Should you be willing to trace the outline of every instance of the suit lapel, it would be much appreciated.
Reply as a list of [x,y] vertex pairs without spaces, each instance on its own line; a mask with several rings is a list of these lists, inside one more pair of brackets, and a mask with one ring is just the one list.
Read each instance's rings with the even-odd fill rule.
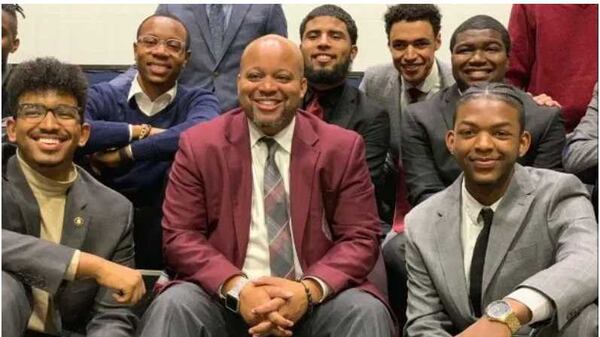
[[19,209],[25,223],[25,233],[36,237],[40,237],[40,226],[41,222],[39,206],[36,199],[19,165],[16,154],[7,162],[7,177],[11,182],[11,193],[14,197],[14,202]]
[[454,86],[449,87],[447,91],[445,92],[443,100],[446,102],[442,102],[444,106],[440,111],[445,122],[448,131],[449,130],[453,129],[453,120],[454,110],[458,101],[460,98],[460,94],[458,88],[456,84],[452,85]]
[[206,5],[200,5],[198,6],[194,6],[195,10],[194,11],[194,15],[196,19],[196,22],[204,40],[206,43],[207,48],[215,61],[217,59],[218,55],[217,56],[212,48],[211,49],[213,39],[210,32],[208,19],[206,11],[207,10]]
[[356,107],[357,91],[353,90],[345,83],[342,95],[335,108],[331,111],[331,115],[329,119],[329,123],[338,125],[344,128],[349,129],[349,125],[353,115],[356,111]]
[[506,192],[494,215],[493,224],[491,228],[486,255],[482,283],[482,291],[485,299],[485,293],[498,269],[512,244],[514,239],[517,234],[525,224],[524,220],[534,198],[532,194],[533,188],[528,180],[526,169],[516,164],[514,170],[513,176]]
[[224,55],[227,51],[237,33],[241,26],[247,13],[250,8],[251,4],[237,4],[232,6],[232,11],[231,15],[224,38],[223,43],[222,51],[221,55],[216,56],[217,61],[216,64],[218,65],[221,61]]
[[78,177],[70,188],[67,193],[63,223],[63,227],[61,239],[61,244],[73,248],[81,248],[84,242],[91,220],[88,215],[84,211],[88,198],[87,191],[81,177]]
[[248,242],[251,219],[252,179],[252,161],[250,147],[249,131],[246,117],[242,111],[238,108],[239,112],[232,120],[226,131],[225,137],[229,142],[223,152],[227,153],[228,173],[231,187],[237,192],[232,194],[233,218],[235,222],[234,227],[238,248],[241,253],[239,261],[234,261],[237,265],[241,266],[244,260]]
[[290,162],[290,194],[289,192],[291,215],[292,227],[297,256],[300,257],[304,256],[302,249],[303,238],[311,203],[313,182],[316,166],[320,152],[315,146],[318,140],[318,136],[309,121],[301,112],[296,113],[296,121],[292,144],[292,150]]
[[461,218],[460,212],[461,208],[461,189],[462,179],[458,179],[444,192],[447,197],[447,201],[443,203],[444,207],[439,209],[438,213],[439,217],[435,227],[435,231],[440,265],[444,275],[450,295],[453,299],[452,303],[456,304],[456,310],[464,317],[470,317],[471,313],[470,305],[468,301],[468,292],[466,284],[461,241],[461,232],[460,228]]

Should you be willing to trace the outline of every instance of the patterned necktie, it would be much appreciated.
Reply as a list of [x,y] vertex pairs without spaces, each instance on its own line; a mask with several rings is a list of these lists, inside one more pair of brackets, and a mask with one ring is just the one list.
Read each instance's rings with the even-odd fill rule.
[[223,45],[224,32],[225,20],[225,15],[222,4],[211,4],[209,10],[209,27],[213,40],[213,49],[216,55],[220,55],[222,51]]
[[488,208],[483,208],[480,213],[481,216],[484,222],[484,226],[477,238],[473,254],[469,276],[470,276],[470,300],[476,317],[481,317],[482,280],[485,258],[488,242],[491,227],[494,213],[492,209]]
[[422,91],[416,88],[412,87],[407,90],[408,96],[409,94],[409,102],[410,104],[418,102],[419,99],[423,93]]
[[264,137],[260,139],[268,146],[268,155],[264,171],[263,194],[264,202],[265,222],[268,232],[270,261],[271,275],[294,280],[295,276],[290,220],[288,212],[288,201],[283,181],[275,161],[274,155],[278,145],[272,138]]
[[307,106],[306,109],[307,112],[316,116],[320,119],[323,120],[324,116],[324,110],[318,100],[319,96],[315,93],[313,98]]

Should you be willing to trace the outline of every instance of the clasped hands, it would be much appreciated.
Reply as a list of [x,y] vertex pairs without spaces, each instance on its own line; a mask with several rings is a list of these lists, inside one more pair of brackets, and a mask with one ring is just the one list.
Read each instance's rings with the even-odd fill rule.
[[[246,284],[240,293],[240,314],[246,323],[251,326],[248,332],[254,336],[291,336],[293,327],[307,311],[309,305],[305,291],[304,285],[299,282],[277,277],[261,277]],[[320,299],[322,295],[320,287],[314,280],[307,279],[301,281],[306,285],[315,299]]]

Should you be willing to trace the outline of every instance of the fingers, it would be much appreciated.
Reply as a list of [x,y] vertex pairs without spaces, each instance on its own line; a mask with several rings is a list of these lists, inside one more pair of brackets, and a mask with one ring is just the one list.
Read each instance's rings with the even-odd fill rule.
[[279,327],[283,329],[285,328],[289,329],[293,327],[294,323],[293,321],[287,319],[280,313],[276,311],[272,311],[274,312],[270,312],[267,316],[270,322]]
[[267,320],[268,321],[263,321],[252,327],[247,331],[254,337],[260,337],[269,335],[270,336],[292,336],[292,331],[278,326]]
[[113,297],[117,303],[123,304],[127,304],[132,305],[137,303],[143,296],[146,292],[145,286],[143,282],[138,282],[135,286],[128,288],[118,290],[113,293]]
[[274,286],[265,285],[260,287],[269,295],[269,297],[273,298],[277,297],[282,298],[286,300],[290,298],[294,295],[293,292],[283,288]]
[[278,310],[285,302],[285,300],[281,298],[272,298],[272,299],[256,307],[251,310],[252,313],[258,315],[264,315],[270,312]]

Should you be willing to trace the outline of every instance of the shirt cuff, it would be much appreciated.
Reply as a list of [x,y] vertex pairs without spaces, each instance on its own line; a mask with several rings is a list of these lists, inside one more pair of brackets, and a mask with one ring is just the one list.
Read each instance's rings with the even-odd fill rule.
[[131,160],[134,160],[134,158],[132,150],[131,144],[130,144],[125,147],[125,151],[126,151],[128,155]]
[[552,302],[544,295],[540,292],[531,288],[521,287],[511,293],[506,297],[517,301],[528,307],[531,311],[532,315],[532,319],[526,325],[530,325],[540,321],[546,320],[552,316],[554,312],[554,308]]
[[80,250],[76,250],[67,269],[65,273],[64,279],[68,281],[72,281],[75,280],[79,263],[80,257]]
[[131,143],[133,139],[132,140],[133,136],[133,125],[129,124],[128,126],[129,132],[129,143]]
[[331,291],[330,287],[323,281],[316,277],[312,276],[308,276],[303,278],[304,279],[310,279],[314,280],[318,283],[320,287],[322,292],[322,295],[321,299],[315,304],[319,304],[321,303],[325,300],[330,293]]

